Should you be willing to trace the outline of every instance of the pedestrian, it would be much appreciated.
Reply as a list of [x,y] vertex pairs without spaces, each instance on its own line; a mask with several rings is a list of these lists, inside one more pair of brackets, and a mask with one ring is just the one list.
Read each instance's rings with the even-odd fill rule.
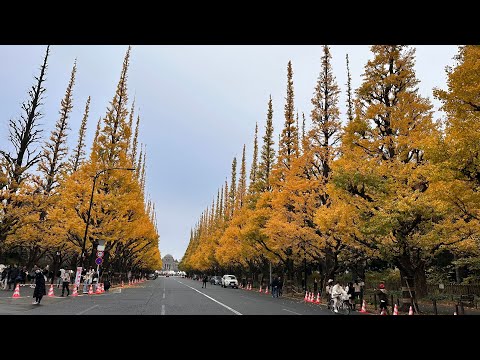
[[[9,274],[8,286],[8,290],[14,290],[16,286],[17,278],[19,274],[19,270],[17,265],[15,263]],[[13,289],[11,289],[12,283],[13,285]]]
[[[43,296],[46,295],[45,281],[45,277],[43,273],[42,273],[40,269],[37,269],[35,275],[35,287],[34,291],[33,296],[36,300],[32,304],[39,305]],[[47,272],[48,275],[48,269],[46,272]]]
[[1,280],[0,284],[3,284],[3,290],[6,290],[8,282],[9,275],[10,269],[10,265],[6,266],[5,266],[1,274]]
[[365,284],[364,283],[360,278],[357,278],[354,283],[353,285],[354,289],[354,294],[356,301],[358,298],[359,304],[362,304],[363,298],[363,289]]
[[62,296],[63,298],[65,289],[67,290],[67,296],[69,296],[70,292],[69,290],[70,276],[69,272],[64,270],[62,277],[62,291],[61,298]]
[[318,281],[316,277],[314,279],[314,294],[317,294],[318,288]]
[[355,310],[355,295],[353,284],[352,282],[349,282],[347,286],[346,291],[349,297],[349,303],[352,310]]
[[332,290],[334,284],[332,283],[334,282],[333,279],[329,279],[327,282],[326,289],[325,287],[325,292],[327,296],[327,308],[330,309],[330,302]]
[[207,282],[208,282],[208,278],[207,275],[204,275],[202,280],[203,284],[202,283],[202,288],[206,288]]
[[278,297],[279,284],[278,279],[279,278],[275,277],[272,282],[271,284],[272,292],[272,297],[274,298]]
[[388,294],[384,284],[380,282],[379,286],[379,290],[375,289],[376,291],[377,296],[380,302],[380,307],[379,309],[381,315],[384,309],[386,313],[388,315],[389,315],[388,304]]
[[282,296],[283,294],[283,281],[281,277],[279,275],[278,280],[278,296]]
[[64,268],[60,268],[62,269],[58,270],[56,275],[57,277],[56,285],[58,289],[62,284],[63,282],[63,276],[65,272],[65,270]]

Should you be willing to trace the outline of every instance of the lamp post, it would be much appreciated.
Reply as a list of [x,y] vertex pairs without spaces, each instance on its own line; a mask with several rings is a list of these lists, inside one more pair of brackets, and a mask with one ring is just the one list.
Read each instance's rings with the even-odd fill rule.
[[93,182],[90,200],[89,208],[87,214],[87,218],[85,231],[83,241],[81,257],[80,262],[80,267],[83,268],[85,253],[86,242],[91,213],[91,211],[93,203],[94,192],[96,183],[96,181],[101,174],[107,171],[112,170],[124,170],[133,171],[136,169],[134,168],[125,168],[115,167],[113,168],[109,168],[98,171],[93,178]]

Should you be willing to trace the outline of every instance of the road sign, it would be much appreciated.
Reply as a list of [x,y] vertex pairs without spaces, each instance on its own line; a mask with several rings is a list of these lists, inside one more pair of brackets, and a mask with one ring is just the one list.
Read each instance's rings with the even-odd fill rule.
[[97,251],[96,256],[97,254],[97,258],[102,258],[104,256],[104,252],[102,251]]
[[101,265],[103,263],[103,259],[101,257],[97,257],[97,260],[96,258],[95,262],[97,265]]

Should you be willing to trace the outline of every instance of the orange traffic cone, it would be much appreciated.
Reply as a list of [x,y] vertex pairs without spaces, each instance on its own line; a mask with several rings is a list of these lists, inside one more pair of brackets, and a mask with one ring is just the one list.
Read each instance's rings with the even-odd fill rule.
[[262,293],[262,286],[261,284],[258,292]]
[[19,284],[17,284],[13,294],[12,297],[13,298],[20,298],[20,288]]
[[95,292],[96,294],[100,294],[102,293],[101,288],[101,286],[98,282],[96,286],[96,290]]
[[396,303],[394,307],[393,315],[398,315],[398,307]]
[[362,307],[360,311],[362,313],[367,313],[366,308],[366,303],[364,299],[363,302]]
[[458,312],[454,311],[453,315],[457,315],[457,313]]
[[269,291],[269,287],[267,285],[264,293],[268,295]]
[[75,284],[74,286],[72,296],[74,297],[78,296],[77,286]]
[[305,292],[305,296],[304,301],[307,302],[308,302],[308,292]]
[[124,287],[124,283],[122,279],[121,285],[122,289]]
[[48,294],[48,297],[54,297],[54,293],[53,284],[51,284],[50,287]]
[[315,303],[316,302],[318,304],[320,304],[320,294],[318,291],[316,299]]
[[384,310],[383,308],[380,314],[381,315],[387,315],[385,308]]
[[93,290],[93,286],[91,285],[90,285],[88,293],[88,295],[93,295],[94,294]]
[[105,291],[104,287],[104,283],[101,283],[101,290],[103,294]]
[[409,309],[409,314],[407,315],[414,315],[413,309],[411,305]]

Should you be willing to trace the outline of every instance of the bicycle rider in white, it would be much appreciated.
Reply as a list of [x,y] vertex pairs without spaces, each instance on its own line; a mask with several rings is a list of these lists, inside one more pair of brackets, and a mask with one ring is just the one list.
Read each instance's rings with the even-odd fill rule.
[[[331,295],[332,291],[331,291],[333,287],[334,283],[333,279],[329,279],[326,286],[327,302],[328,303],[326,304],[330,304]],[[328,305],[329,308],[330,305]]]
[[338,304],[342,301],[342,297],[343,298],[349,297],[347,293],[340,284],[338,280],[337,280],[331,291],[332,298],[334,303],[333,302],[334,312],[338,314]]

